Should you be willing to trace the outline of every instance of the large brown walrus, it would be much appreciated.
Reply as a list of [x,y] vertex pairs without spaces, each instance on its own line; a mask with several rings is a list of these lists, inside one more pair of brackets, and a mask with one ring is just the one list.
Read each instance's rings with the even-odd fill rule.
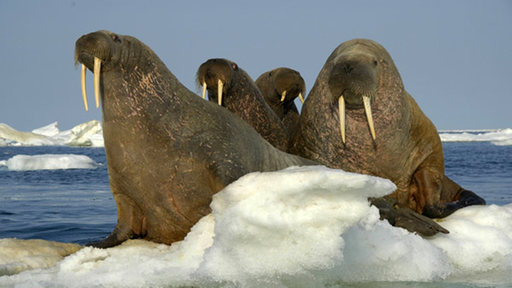
[[297,97],[304,103],[303,96],[305,93],[305,82],[298,71],[284,67],[280,67],[266,72],[260,75],[255,82],[262,94],[266,102],[283,123],[290,138],[295,134],[299,119],[299,112],[294,102]]
[[249,75],[234,62],[226,59],[217,58],[207,60],[198,69],[196,78],[198,86],[203,86],[203,98],[205,98],[206,91],[208,91],[209,100],[217,103],[241,118],[257,131],[262,137],[275,147],[283,151],[288,151],[289,147],[289,139],[287,136],[285,127],[282,122],[272,110],[265,101],[258,88]]
[[[337,47],[327,60],[305,102],[303,107],[298,130],[293,141],[292,153],[311,159],[332,168],[339,168],[347,171],[377,176],[389,179],[397,185],[397,190],[385,199],[396,209],[409,209],[430,218],[442,218],[465,206],[481,204],[485,204],[484,200],[472,192],[464,189],[445,176],[443,149],[437,130],[433,124],[423,113],[415,101],[405,90],[399,73],[391,57],[383,47],[374,41],[362,39],[356,39],[343,43]],[[425,229],[416,227],[415,219],[409,219],[397,224],[425,235],[432,235],[441,230],[429,226]]]
[[317,165],[314,162],[280,151],[269,144],[245,122],[217,104],[203,100],[180,83],[159,58],[150,48],[134,37],[119,35],[104,30],[81,36],[76,42],[75,61],[82,64],[82,87],[86,104],[85,83],[86,67],[93,71],[97,104],[102,103],[103,129],[110,186],[117,205],[118,221],[116,228],[105,240],[89,244],[96,247],[112,247],[130,238],[140,237],[155,242],[169,244],[184,238],[194,224],[202,217],[210,213],[210,203],[214,194],[247,173],[257,171],[273,171],[296,165]]

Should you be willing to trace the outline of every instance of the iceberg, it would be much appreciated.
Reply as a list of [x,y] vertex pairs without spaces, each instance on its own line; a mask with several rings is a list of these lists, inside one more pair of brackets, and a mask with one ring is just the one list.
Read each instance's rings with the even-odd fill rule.
[[58,141],[49,137],[31,132],[21,132],[14,129],[8,125],[0,122],[0,144],[7,145],[22,145],[33,146],[54,145],[58,145],[59,143]]
[[99,165],[89,157],[84,155],[64,154],[43,154],[41,155],[17,155],[7,160],[0,160],[0,167],[6,166],[8,170],[19,171],[42,170],[72,169],[94,169]]
[[[140,240],[130,240],[116,247],[105,249],[85,247],[74,253],[74,248],[65,249],[49,241],[29,242],[33,240],[0,239],[0,276],[0,286],[73,287],[331,287],[345,286],[384,287],[408,286],[426,287],[433,282],[438,287],[468,283],[472,286],[510,286],[512,282],[512,204],[467,207],[442,220],[442,224],[451,233],[424,238],[380,220],[378,210],[369,205],[367,197],[380,197],[393,191],[396,187],[389,180],[331,169],[320,166],[294,167],[272,173],[251,173],[232,183],[213,197],[211,214],[202,218],[191,230],[185,239],[169,246]],[[33,251],[28,258],[25,251]]]
[[61,132],[58,128],[58,123],[56,122],[50,124],[37,129],[32,130],[32,132],[24,132],[18,131],[6,124],[0,122],[0,146],[47,146],[58,145],[81,146],[104,147],[103,137],[101,124],[98,120],[94,120],[78,125],[69,130],[63,131]]
[[31,131],[32,133],[45,136],[51,137],[56,135],[60,133],[60,131],[58,127],[58,122],[54,122],[52,123],[47,125],[40,128],[35,129]]
[[439,133],[442,142],[490,142],[495,145],[501,146],[505,146],[512,145],[512,128],[505,129],[500,129],[478,130],[440,130]]

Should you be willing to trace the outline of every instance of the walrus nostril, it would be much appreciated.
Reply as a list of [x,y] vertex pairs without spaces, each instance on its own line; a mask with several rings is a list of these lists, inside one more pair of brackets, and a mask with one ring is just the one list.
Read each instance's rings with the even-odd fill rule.
[[345,73],[347,74],[351,74],[353,70],[353,66],[352,68],[350,64],[345,64],[342,68]]

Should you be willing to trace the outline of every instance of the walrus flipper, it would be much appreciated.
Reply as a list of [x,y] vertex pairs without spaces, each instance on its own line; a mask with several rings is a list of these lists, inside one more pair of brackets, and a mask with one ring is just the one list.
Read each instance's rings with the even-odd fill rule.
[[376,206],[379,210],[381,220],[385,219],[393,226],[403,228],[413,233],[415,232],[423,236],[432,236],[438,233],[448,234],[450,232],[431,219],[415,212],[409,209],[396,209],[387,201],[383,198],[377,198],[371,200],[372,205]]
[[135,234],[132,230],[128,228],[124,229],[119,229],[119,227],[116,227],[112,233],[108,236],[102,240],[93,242],[86,243],[85,246],[88,246],[98,248],[108,248],[116,246],[129,239],[137,238]]
[[143,226],[144,220],[143,212],[135,202],[129,197],[119,191],[124,191],[119,187],[119,183],[111,180],[111,189],[117,204],[118,218],[118,222],[115,228],[111,233],[111,234],[102,240],[87,243],[84,245],[99,248],[107,248],[116,246],[129,239],[138,238],[144,236]]
[[475,193],[471,191],[462,189],[458,195],[458,199],[451,202],[444,203],[440,203],[435,205],[429,205],[425,206],[422,214],[430,218],[443,218],[448,216],[460,209],[468,206],[477,205],[486,205],[486,201]]
[[399,227],[405,228],[410,232],[416,232],[423,236],[432,236],[438,233],[448,234],[450,232],[441,226],[431,219],[415,212],[409,209],[404,208],[402,209],[395,209],[395,222],[394,226]]

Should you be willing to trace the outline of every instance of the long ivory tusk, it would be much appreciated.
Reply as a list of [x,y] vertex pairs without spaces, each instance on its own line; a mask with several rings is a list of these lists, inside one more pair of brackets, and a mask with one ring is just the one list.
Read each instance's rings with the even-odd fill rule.
[[99,58],[95,57],[94,62],[94,87],[95,95],[96,107],[99,108],[100,87],[100,79],[101,65],[101,61]]
[[223,84],[221,80],[219,78],[218,83],[218,104],[221,105],[222,105],[222,98],[223,88]]
[[363,96],[363,100],[366,114],[368,122],[373,139],[374,141],[376,138],[375,133],[373,120],[372,117],[372,113],[371,109],[370,98],[367,96]]
[[286,91],[285,89],[282,93],[281,101],[282,103],[285,99],[286,95]]
[[203,82],[202,97],[204,99],[205,99],[207,86],[206,82]]
[[83,63],[81,66],[81,87],[83,98],[85,109],[87,111],[88,111],[88,107],[86,89],[86,72],[87,68]]
[[302,104],[304,104],[304,100],[302,94],[303,93],[299,93],[299,95],[298,96]]
[[343,143],[345,143],[345,104],[343,95],[341,95],[338,100],[339,104],[339,116],[341,135]]

